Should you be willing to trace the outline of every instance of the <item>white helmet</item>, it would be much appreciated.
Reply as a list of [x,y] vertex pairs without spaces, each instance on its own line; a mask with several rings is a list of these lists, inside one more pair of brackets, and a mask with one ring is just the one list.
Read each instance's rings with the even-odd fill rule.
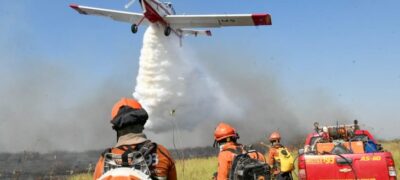
[[115,178],[117,179],[132,180],[151,180],[151,178],[149,176],[142,172],[133,168],[125,167],[119,167],[121,168],[116,168],[108,171],[99,178],[97,179],[100,180],[107,180]]
[[328,129],[325,125],[322,129],[324,133],[328,133]]

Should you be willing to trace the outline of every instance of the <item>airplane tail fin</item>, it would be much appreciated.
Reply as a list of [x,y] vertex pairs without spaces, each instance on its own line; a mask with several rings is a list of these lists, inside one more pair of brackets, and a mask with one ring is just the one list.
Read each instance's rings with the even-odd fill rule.
[[186,36],[191,35],[197,36],[199,35],[212,36],[212,34],[210,30],[202,30],[186,29],[181,29],[182,35]]

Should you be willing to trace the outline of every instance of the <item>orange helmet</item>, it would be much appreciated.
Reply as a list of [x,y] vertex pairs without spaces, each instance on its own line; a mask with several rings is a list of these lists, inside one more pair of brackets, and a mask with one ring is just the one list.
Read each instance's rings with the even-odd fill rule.
[[136,124],[140,124],[144,125],[146,122],[148,118],[148,114],[147,113],[142,107],[140,103],[134,99],[130,98],[122,98],[113,106],[111,114],[112,119],[111,122],[113,125],[113,129],[117,130],[128,125]]
[[271,134],[269,138],[269,141],[273,141],[278,140],[278,142],[281,138],[280,133],[276,131],[272,133]]
[[117,115],[119,111],[123,106],[127,106],[132,108],[135,109],[142,109],[142,107],[140,103],[134,99],[128,98],[121,98],[121,100],[120,100],[113,106],[111,114],[111,118],[114,119]]
[[220,123],[216,128],[214,133],[214,137],[216,141],[219,141],[226,138],[231,137],[238,137],[238,136],[235,129],[231,126],[228,124],[224,123]]

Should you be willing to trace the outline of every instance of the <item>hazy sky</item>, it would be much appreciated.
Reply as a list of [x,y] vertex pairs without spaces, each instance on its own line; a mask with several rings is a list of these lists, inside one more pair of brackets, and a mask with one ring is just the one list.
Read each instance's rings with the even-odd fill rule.
[[[266,12],[272,15],[272,27],[247,27],[212,29],[213,37],[189,37],[183,41],[212,73],[218,74],[218,66],[237,68],[238,72],[252,71],[274,77],[283,95],[282,99],[297,117],[311,117],[321,111],[327,102],[345,110],[348,118],[356,118],[377,132],[379,138],[399,138],[400,118],[400,17],[400,0],[339,0],[331,1],[309,0],[259,0],[247,1],[243,0],[193,1],[175,0],[173,3],[178,14],[241,13],[257,13]],[[43,0],[39,1],[26,0],[22,1],[0,1],[0,109],[0,150],[14,141],[37,135],[37,131],[44,135],[63,131],[62,126],[52,130],[53,125],[65,123],[67,127],[75,127],[79,130],[71,132],[71,136],[86,139],[81,134],[90,124],[86,123],[84,127],[74,121],[69,123],[56,121],[60,116],[74,118],[86,118],[99,119],[97,123],[104,123],[104,131],[111,134],[111,130],[107,129],[109,112],[113,102],[121,96],[130,96],[134,89],[142,38],[146,27],[140,27],[138,34],[134,35],[130,32],[130,25],[99,17],[80,15],[67,6],[71,3],[123,10],[123,6],[128,1],[106,0],[85,0],[65,1]],[[80,116],[71,114],[77,112],[85,114],[92,112],[97,115]],[[99,109],[89,108],[84,104],[99,104]],[[130,11],[141,11],[136,4]],[[20,150],[26,147],[22,144],[14,147]],[[30,144],[28,149],[41,149]],[[47,141],[35,137],[32,141]],[[322,111],[330,111],[329,106]],[[88,136],[95,137],[96,133]],[[8,152],[11,148],[4,148]],[[61,108],[63,113],[58,113]]]

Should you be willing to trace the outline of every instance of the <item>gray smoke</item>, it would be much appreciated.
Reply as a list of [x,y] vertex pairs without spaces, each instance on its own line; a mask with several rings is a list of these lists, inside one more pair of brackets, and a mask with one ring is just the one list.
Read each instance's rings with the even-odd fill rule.
[[[264,138],[274,131],[280,131],[286,143],[298,143],[299,140],[304,140],[305,134],[313,130],[313,122],[320,122],[320,124],[330,124],[338,122],[345,123],[353,118],[352,113],[346,109],[344,105],[339,104],[327,93],[322,90],[310,93],[313,95],[304,97],[304,103],[299,104],[296,100],[290,99],[280,85],[279,79],[269,67],[265,67],[259,68],[255,59],[248,58],[252,56],[245,52],[230,54],[228,53],[222,54],[218,52],[231,52],[221,47],[217,52],[211,50],[206,53],[200,53],[199,57],[193,58],[205,68],[208,75],[212,77],[219,85],[227,98],[241,110],[240,116],[225,116],[221,118],[212,118],[200,124],[193,130],[181,130],[178,134],[178,139],[181,146],[211,145],[213,141],[213,132],[218,122],[226,122],[235,126],[241,137],[240,142],[247,144],[266,139]],[[163,137],[165,142],[170,143],[172,139],[172,135]],[[216,111],[225,111],[224,107],[217,107]],[[256,65],[252,65],[253,61]]]
[[[72,74],[61,67],[53,66],[38,59],[34,59],[35,63],[28,65],[20,65],[29,68],[13,68],[17,72],[11,72],[6,74],[2,73],[0,94],[2,94],[2,99],[0,105],[0,112],[2,119],[0,122],[0,151],[19,151],[26,150],[30,151],[77,150],[97,149],[102,148],[114,141],[114,136],[108,122],[110,118],[110,107],[120,96],[129,95],[129,90],[124,94],[123,89],[128,88],[108,80],[104,81],[104,86],[98,85],[88,91],[79,90],[79,87],[83,87],[83,84],[77,83],[78,79]],[[28,61],[32,60],[24,59]]]
[[[77,77],[63,67],[57,66],[35,59],[34,63],[17,67],[9,67],[15,71],[1,71],[1,88],[2,100],[0,104],[0,113],[2,117],[0,124],[0,151],[28,150],[39,151],[64,150],[78,150],[99,149],[110,146],[115,142],[115,136],[108,122],[110,117],[110,110],[114,102],[122,96],[130,96],[131,87],[115,81],[118,77],[112,77],[102,85],[98,85],[87,91],[79,90],[80,84]],[[179,147],[211,145],[213,131],[218,122],[223,121],[233,124],[239,132],[243,143],[249,143],[259,140],[274,130],[280,130],[286,139],[291,139],[311,128],[312,122],[319,120],[344,119],[350,117],[330,99],[316,98],[315,102],[310,101],[309,108],[299,107],[291,107],[274,76],[267,73],[262,74],[239,68],[218,66],[218,70],[207,68],[216,80],[229,99],[245,114],[241,116],[233,116],[228,112],[223,112],[224,116],[215,112],[227,110],[225,107],[215,107],[213,113],[200,110],[194,113],[182,114],[179,108],[175,111],[178,116],[167,119],[169,123],[163,125],[169,132],[159,133],[147,132],[152,139],[172,148],[172,130],[174,130],[176,140]],[[207,117],[194,123],[188,127],[193,116]],[[235,61],[235,57],[230,57],[230,61]],[[180,126],[184,129],[176,129]],[[238,66],[243,66],[239,62]]]
[[[119,74],[113,73],[98,83],[88,76],[87,71],[79,72],[78,67],[63,63],[67,60],[55,58],[39,53],[41,48],[37,46],[37,38],[29,25],[30,17],[26,14],[27,10],[23,2],[15,2],[0,7],[0,15],[0,67],[0,152],[31,151],[39,151],[44,152],[58,150],[78,151],[92,149],[101,149],[115,142],[115,137],[109,124],[110,114],[110,108],[117,99],[122,96],[129,96],[130,92],[129,88],[133,86],[129,76],[134,77],[135,72]],[[126,83],[117,83],[114,79],[128,79]],[[132,69],[131,66],[127,65],[119,70]],[[89,83],[93,87],[88,87]]]

